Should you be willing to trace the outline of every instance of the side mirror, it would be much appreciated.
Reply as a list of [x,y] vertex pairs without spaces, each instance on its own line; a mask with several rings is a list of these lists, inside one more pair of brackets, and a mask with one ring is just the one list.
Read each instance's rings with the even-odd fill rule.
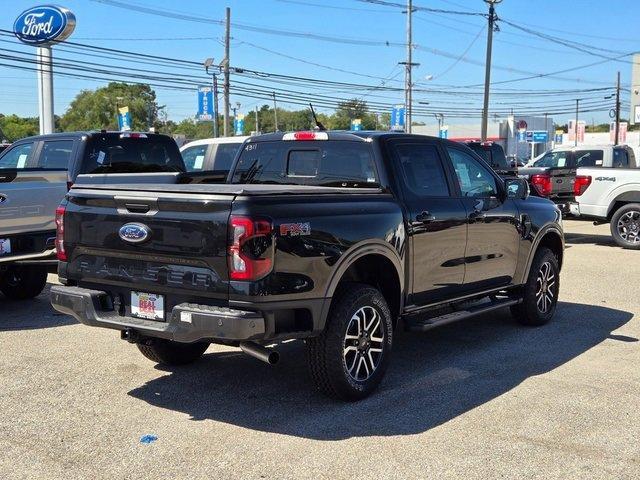
[[516,198],[524,200],[528,197],[530,192],[528,183],[525,179],[519,178],[508,178],[504,180],[505,186],[506,191],[509,198]]

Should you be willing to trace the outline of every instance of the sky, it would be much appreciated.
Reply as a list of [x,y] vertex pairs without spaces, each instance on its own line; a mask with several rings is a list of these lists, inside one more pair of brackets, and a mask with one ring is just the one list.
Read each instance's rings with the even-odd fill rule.
[[[404,100],[402,91],[380,91],[373,88],[382,86],[403,88],[404,72],[398,64],[406,59],[406,16],[400,8],[355,0],[184,0],[178,1],[160,0],[58,0],[54,2],[75,12],[78,26],[68,41],[202,63],[206,57],[222,60],[224,27],[208,20],[223,21],[226,7],[230,7],[232,24],[231,66],[248,70],[347,83],[359,86],[329,86],[250,75],[230,79],[262,88],[277,90],[280,107],[303,108],[287,102],[287,90],[333,99],[358,97],[375,104],[381,111]],[[584,119],[598,123],[607,121],[614,100],[603,100],[611,91],[597,90],[615,86],[616,71],[620,70],[623,87],[630,88],[632,56],[614,62],[607,59],[640,50],[640,8],[637,0],[594,1],[590,0],[504,0],[496,6],[500,30],[494,34],[491,109],[502,114],[508,111],[553,111],[557,123],[566,123],[575,98],[584,98],[585,110],[592,104],[594,112],[585,112]],[[420,64],[414,70],[416,112],[413,120],[435,123],[434,113],[453,114],[466,111],[458,123],[474,122],[481,106],[487,29],[485,17],[421,11],[414,13],[413,61]],[[36,72],[14,69],[4,55],[36,56],[34,47],[20,44],[15,38],[2,36],[0,49],[0,113],[37,116]],[[194,116],[197,107],[195,86],[180,90],[168,88],[166,83],[156,89],[160,105],[165,105],[168,118],[177,121]],[[107,81],[55,76],[55,113],[61,116],[80,89],[96,89]],[[56,45],[53,58],[170,72],[179,77],[183,67],[124,63],[116,58],[97,58]],[[469,13],[488,11],[483,0],[415,0],[415,6]],[[29,0],[0,0],[0,29],[11,30],[18,13],[39,3]],[[237,91],[230,100],[244,112],[271,101],[243,96]],[[598,63],[590,67],[550,76],[518,81],[511,80]],[[198,66],[190,66],[189,78],[200,77],[205,85],[209,78]],[[628,116],[629,91],[623,91],[623,118]],[[560,42],[541,38],[536,33],[560,38]],[[156,15],[134,9],[138,7],[154,10]],[[133,6],[134,10],[121,8],[118,4]]]

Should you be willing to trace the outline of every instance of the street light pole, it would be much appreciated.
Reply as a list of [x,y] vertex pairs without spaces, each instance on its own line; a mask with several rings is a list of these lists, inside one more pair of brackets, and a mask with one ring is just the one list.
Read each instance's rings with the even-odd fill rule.
[[[213,134],[214,138],[219,137],[218,126],[218,90],[217,77],[215,72],[212,73],[213,101],[213,118]],[[209,68],[214,66],[214,58],[207,58],[204,63],[206,73],[209,74]]]
[[501,0],[483,0],[489,4],[488,26],[486,56],[485,73],[484,98],[481,129],[481,140],[486,141],[487,137],[488,119],[489,97],[491,70],[492,44],[494,27],[496,18],[494,5],[501,2]]

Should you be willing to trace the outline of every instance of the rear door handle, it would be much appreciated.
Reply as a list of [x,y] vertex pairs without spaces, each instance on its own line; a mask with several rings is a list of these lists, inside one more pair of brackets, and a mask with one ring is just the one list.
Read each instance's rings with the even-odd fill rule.
[[422,211],[422,212],[416,215],[416,222],[421,223],[427,223],[432,222],[436,220],[435,216],[431,214],[427,211]]

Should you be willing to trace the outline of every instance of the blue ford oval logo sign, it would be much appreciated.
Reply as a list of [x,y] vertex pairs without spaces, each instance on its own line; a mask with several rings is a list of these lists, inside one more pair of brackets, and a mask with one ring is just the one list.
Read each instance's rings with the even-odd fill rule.
[[14,23],[13,31],[17,38],[24,43],[39,46],[47,45],[54,42],[59,42],[64,40],[70,36],[74,29],[76,24],[75,15],[66,8],[48,5],[31,8],[21,13]]
[[151,233],[150,229],[146,226],[142,224],[136,223],[129,223],[122,226],[119,231],[119,235],[122,240],[129,243],[141,243],[145,241],[150,237]]

